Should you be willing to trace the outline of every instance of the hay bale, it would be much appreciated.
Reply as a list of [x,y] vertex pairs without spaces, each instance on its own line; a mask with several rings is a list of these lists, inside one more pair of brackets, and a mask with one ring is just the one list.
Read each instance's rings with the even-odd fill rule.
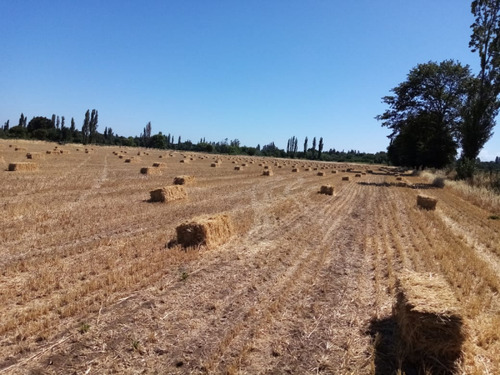
[[30,162],[16,162],[14,163],[10,163],[8,167],[9,172],[10,171],[34,171],[38,169],[38,165],[36,163]]
[[235,170],[239,171],[244,169],[242,168],[244,167],[239,166],[235,166],[234,169]]
[[220,164],[218,163],[211,163],[211,167],[220,167]]
[[266,169],[268,170],[264,170],[262,174],[264,176],[273,176],[274,173],[273,172],[271,169]]
[[140,160],[133,157],[132,157],[130,158],[125,159],[125,163],[136,163]]
[[52,154],[52,151],[51,150],[47,150],[46,153],[47,154]]
[[415,362],[431,363],[432,367],[439,366],[452,367],[453,362],[460,357],[462,345],[466,337],[460,306],[453,293],[444,279],[436,275],[423,274],[410,271],[406,271],[400,277],[397,283],[397,299],[393,311],[395,319],[397,323],[404,356],[409,360]]
[[15,147],[15,149],[13,150],[18,151],[26,151],[27,149],[23,147]]
[[350,177],[348,176],[343,176],[342,179],[342,181],[350,181]]
[[182,159],[181,158],[180,163],[186,163],[186,164],[190,162],[189,159]]
[[299,172],[299,169],[298,168],[294,168],[293,167],[292,172]]
[[156,168],[164,167],[165,165],[165,163],[157,162],[155,162],[151,165]]
[[305,168],[304,171],[311,171],[311,168]]
[[325,172],[321,171],[317,173],[317,176],[325,176]]
[[183,186],[177,185],[167,186],[160,189],[157,189],[150,192],[150,202],[161,202],[165,203],[173,201],[187,198],[187,194]]
[[159,168],[153,167],[143,167],[140,169],[140,173],[142,174],[149,175],[157,175],[161,174],[161,170]]
[[402,181],[402,177],[396,177],[397,182],[398,181]]
[[428,210],[435,210],[436,205],[437,203],[437,199],[435,198],[420,194],[418,195],[417,196],[417,204],[418,206]]
[[355,176],[356,177],[361,177],[361,174],[360,173],[356,173]]
[[334,187],[330,185],[323,185],[322,187],[321,185],[320,192],[321,194],[332,195],[334,195]]
[[41,159],[43,158],[43,154],[37,152],[33,152],[31,153],[27,153],[26,155],[27,159],[33,159],[31,160]]
[[332,170],[331,173],[333,174],[337,174],[337,171],[336,170]]
[[210,248],[220,245],[227,241],[233,233],[233,226],[230,217],[225,214],[218,214],[220,215],[208,216],[201,216],[196,218],[189,222],[183,223],[176,228],[177,238],[177,242],[184,247],[188,247],[204,245]]
[[176,176],[173,181],[174,185],[186,185],[194,183],[195,179],[194,176],[183,175],[181,176]]

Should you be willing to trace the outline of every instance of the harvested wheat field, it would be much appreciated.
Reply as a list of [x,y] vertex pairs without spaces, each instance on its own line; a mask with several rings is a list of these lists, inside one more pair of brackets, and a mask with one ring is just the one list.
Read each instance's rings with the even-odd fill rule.
[[[436,188],[418,176],[405,175],[405,185],[394,184],[391,169],[379,169],[349,183],[342,183],[342,174],[326,173],[319,184],[315,173],[293,173],[291,168],[274,169],[273,178],[262,178],[261,162],[286,164],[286,160],[238,157],[247,166],[236,174],[230,157],[220,156],[215,169],[204,155],[194,155],[188,164],[178,152],[170,152],[161,175],[145,178],[134,164],[125,163],[116,155],[141,153],[141,164],[152,165],[165,151],[94,146],[92,153],[75,152],[81,145],[64,145],[66,152],[39,159],[36,173],[9,173],[9,164],[22,162],[27,153],[43,153],[56,145],[39,142],[15,142],[27,151],[19,154],[5,141],[0,141],[1,186],[0,247],[0,374],[365,374],[420,373],[499,374],[500,366],[500,221],[488,218],[494,213],[477,207],[448,187]],[[460,340],[438,343],[460,354],[452,363],[437,359],[429,362],[411,352],[413,343],[402,336],[409,328],[399,329],[393,310],[401,283],[405,287],[399,305],[404,307],[406,323],[414,311],[447,317],[445,302],[452,299],[460,308]],[[231,218],[231,231],[209,246],[185,247],[177,243],[176,228],[185,223],[209,224],[199,218],[215,218],[222,214]],[[189,197],[162,204],[149,202],[151,190],[171,185],[176,176],[194,176],[196,184],[182,186]],[[415,273],[423,280],[438,278],[439,284],[425,283],[432,291],[423,302],[411,288],[421,279],[408,277]],[[439,202],[434,211],[417,206],[418,194],[431,196]],[[414,337],[429,337],[428,323],[412,329]],[[335,195],[317,194],[320,184],[335,186]],[[317,162],[318,167],[341,169],[361,167]]]

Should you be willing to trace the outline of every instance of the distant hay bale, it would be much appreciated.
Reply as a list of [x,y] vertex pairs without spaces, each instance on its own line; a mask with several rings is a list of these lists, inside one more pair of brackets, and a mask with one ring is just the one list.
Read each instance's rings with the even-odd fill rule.
[[31,160],[41,159],[43,158],[43,154],[37,152],[33,152],[31,153],[27,153],[26,155],[27,159],[33,159]]
[[122,155],[117,156],[120,158],[118,159],[122,159],[125,157]]
[[247,165],[247,163],[242,163],[241,165],[242,167],[246,167]]
[[187,194],[183,186],[177,185],[167,186],[160,189],[157,189],[150,192],[150,201],[153,202],[164,202],[164,203],[187,198]]
[[466,336],[460,306],[453,293],[444,279],[436,275],[423,274],[410,271],[405,271],[400,277],[397,283],[397,299],[393,310],[395,319],[397,323],[404,356],[411,361],[429,363],[434,367],[439,366],[452,367],[453,362],[460,357],[462,346]]
[[355,176],[356,177],[361,177],[361,174],[360,173],[356,173]]
[[321,171],[317,173],[317,176],[325,176],[325,172]]
[[265,176],[273,176],[274,173],[273,172],[271,169],[266,169],[268,170],[263,170],[263,171],[262,175]]
[[211,163],[211,165],[209,166],[214,167],[220,167],[220,164],[218,163]]
[[435,210],[436,205],[437,203],[437,199],[435,198],[420,194],[418,195],[417,196],[417,204],[418,206],[428,210]]
[[264,165],[263,169],[264,168],[265,169],[269,169],[269,166],[268,165]]
[[52,151],[51,150],[47,150],[46,153],[47,154],[52,154]]
[[59,151],[60,154],[70,154],[70,151],[61,149]]
[[235,170],[239,171],[244,169],[242,168],[244,167],[239,166],[235,166],[234,169]]
[[159,168],[155,167],[143,167],[140,169],[140,173],[142,174],[149,175],[157,175],[161,174],[161,170]]
[[13,150],[18,151],[26,151],[27,149],[23,147],[15,147],[15,149]]
[[304,171],[311,171],[311,168],[305,168]]
[[397,182],[398,181],[402,181],[402,177],[398,176],[400,177],[396,177]]
[[333,174],[337,174],[337,171],[336,170],[332,170],[331,173]]
[[154,162],[152,165],[153,167],[158,168],[165,167],[165,163],[158,162]]
[[130,158],[125,159],[125,163],[136,163],[140,160],[133,157],[132,157]]
[[186,163],[186,164],[190,162],[189,159],[182,159],[181,158],[180,163]]
[[294,168],[293,167],[292,172],[299,172],[299,169],[298,168]]
[[195,177],[193,176],[183,175],[181,176],[176,176],[173,181],[174,185],[186,185],[191,184],[195,181]]
[[163,158],[163,155],[159,155],[159,158]]
[[350,177],[348,176],[343,176],[342,179],[342,181],[350,181]]
[[322,187],[321,185],[320,192],[321,194],[332,195],[334,195],[334,187],[330,185],[323,185]]
[[230,238],[234,231],[231,219],[227,214],[220,214],[219,215],[207,216],[202,216],[195,218],[191,221],[181,224],[176,228],[177,242],[184,247],[190,247],[204,245],[209,248],[213,248],[226,242]]
[[34,171],[38,169],[38,165],[36,163],[30,162],[16,162],[14,163],[10,163],[8,167],[9,172],[10,171]]

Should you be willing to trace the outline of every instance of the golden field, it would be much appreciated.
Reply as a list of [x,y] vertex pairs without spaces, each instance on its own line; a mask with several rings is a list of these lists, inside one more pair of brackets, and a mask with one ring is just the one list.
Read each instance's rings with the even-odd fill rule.
[[[500,374],[500,220],[491,220],[492,212],[480,207],[450,187],[436,188],[422,177],[406,174],[396,177],[388,168],[254,157],[226,156],[128,148],[54,144],[0,139],[0,374],[139,374],[391,374],[399,370],[411,373],[411,366],[400,361],[393,310],[398,279],[410,271],[441,276],[461,306],[466,334],[462,357],[451,372],[467,374]],[[194,218],[224,214],[232,220],[231,234],[224,243],[186,249],[175,243],[177,226]],[[150,202],[150,191],[173,185],[174,177],[193,176],[183,187],[187,196],[165,202]],[[416,202],[419,193],[438,199],[435,211],[418,208]],[[35,162],[36,167],[9,171],[9,163]],[[318,194],[323,185],[333,186],[334,195]]]

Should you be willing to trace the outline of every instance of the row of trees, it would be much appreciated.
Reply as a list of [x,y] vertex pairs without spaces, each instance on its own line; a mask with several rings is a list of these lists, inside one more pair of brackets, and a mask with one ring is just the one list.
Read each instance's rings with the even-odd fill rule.
[[456,167],[460,178],[470,178],[474,172],[479,154],[485,143],[491,138],[500,105],[498,98],[500,91],[500,0],[475,0],[470,7],[475,20],[471,27],[472,33],[469,45],[472,51],[478,53],[480,60],[480,71],[475,77],[468,66],[452,60],[446,60],[440,63],[434,62],[419,64],[409,72],[406,80],[391,90],[394,94],[384,97],[382,101],[390,107],[383,114],[375,117],[391,130],[388,156],[392,164],[411,167],[432,167],[441,168],[455,161],[458,149],[462,151]]
[[280,149],[272,142],[266,145],[254,147],[242,146],[238,139],[230,140],[226,139],[219,142],[207,142],[204,137],[196,144],[189,140],[182,142],[181,136],[176,137],[171,134],[164,135],[162,132],[152,135],[152,124],[148,122],[139,136],[126,138],[113,133],[111,127],[105,127],[103,134],[98,131],[98,110],[86,111],[81,129],[77,129],[73,117],[68,128],[65,124],[65,117],[53,114],[51,119],[41,116],[33,117],[28,123],[25,115],[21,114],[18,125],[11,127],[8,119],[0,130],[0,138],[18,138],[44,140],[64,143],[71,142],[75,143],[132,146],[189,151],[228,154],[236,154],[269,156],[287,158],[296,158],[345,162],[388,163],[387,154],[383,152],[373,154],[360,152],[355,150],[343,151],[331,149],[327,152],[323,152],[324,145],[323,138],[319,138],[319,144],[314,136],[311,149],[308,145],[308,137],[304,139],[303,151],[298,151],[298,139],[294,136],[289,139],[286,150]]
[[287,143],[286,156],[292,158],[299,157],[309,159],[316,159],[321,160],[323,150],[324,146],[323,138],[320,137],[318,146],[318,150],[316,150],[316,137],[313,138],[312,147],[308,149],[308,137],[306,136],[304,141],[303,148],[303,152],[301,153],[298,152],[298,139],[294,136],[289,139]]

